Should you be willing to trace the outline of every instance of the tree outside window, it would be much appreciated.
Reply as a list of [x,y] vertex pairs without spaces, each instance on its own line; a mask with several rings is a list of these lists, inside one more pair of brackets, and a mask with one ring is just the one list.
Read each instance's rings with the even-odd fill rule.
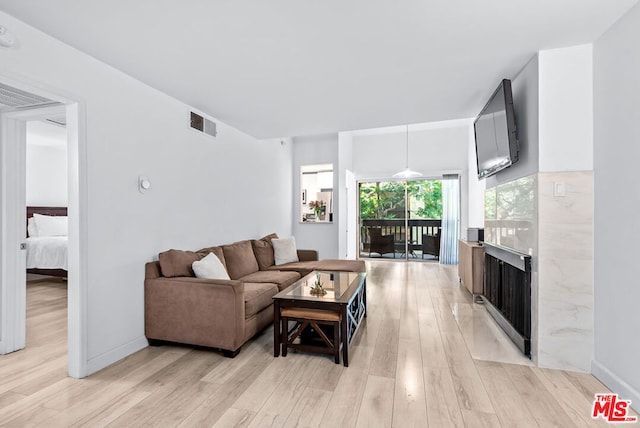
[[360,219],[388,219],[405,218],[405,185],[407,188],[407,210],[411,219],[442,219],[442,183],[438,180],[420,180],[405,182],[369,182],[360,184]]

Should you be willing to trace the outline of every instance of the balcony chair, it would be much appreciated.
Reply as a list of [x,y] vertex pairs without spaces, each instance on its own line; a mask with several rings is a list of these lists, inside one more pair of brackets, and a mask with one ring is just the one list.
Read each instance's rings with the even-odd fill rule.
[[370,258],[372,252],[378,253],[382,256],[386,253],[393,253],[395,259],[395,254],[394,235],[382,235],[382,232],[380,228],[370,228],[369,231],[370,241],[369,256]]
[[439,259],[440,245],[440,238],[441,240],[440,232],[439,228],[436,235],[423,234],[422,239],[422,257],[423,259],[425,254],[434,256]]

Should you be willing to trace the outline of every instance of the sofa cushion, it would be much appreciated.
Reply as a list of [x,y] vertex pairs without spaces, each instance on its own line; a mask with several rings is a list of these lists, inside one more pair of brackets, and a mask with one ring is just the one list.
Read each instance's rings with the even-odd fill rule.
[[240,280],[244,282],[267,283],[276,283],[280,291],[301,278],[300,274],[295,271],[284,271],[269,270],[265,271],[258,271],[240,278]]
[[297,272],[302,276],[304,276],[315,270],[328,271],[362,272],[366,271],[365,261],[359,260],[352,260],[326,259],[328,260],[312,261],[305,261],[295,262],[277,266],[273,266],[269,268],[270,271],[274,270],[285,271],[293,271]]
[[306,275],[316,269],[316,261],[302,261],[289,263],[282,265],[269,267],[269,271],[295,272],[297,272],[301,277]]
[[259,271],[259,267],[249,240],[244,240],[228,245],[222,245],[227,270],[231,279],[238,279],[255,272]]
[[278,285],[271,283],[260,283],[244,282],[245,318],[249,318],[261,311],[273,303],[272,297],[279,292]]
[[292,237],[289,238],[273,239],[272,242],[274,250],[275,265],[280,265],[292,262],[296,262],[299,261],[296,248],[295,239]]
[[275,264],[274,251],[271,239],[277,239],[279,235],[273,233],[258,240],[252,240],[251,242],[254,253],[260,270],[265,270],[274,265]]
[[192,268],[197,278],[218,279],[229,280],[230,278],[225,268],[222,263],[214,253],[210,253],[200,260],[193,262]]
[[203,248],[197,251],[197,253],[201,255],[201,257],[205,257],[206,256],[210,253],[212,253],[216,255],[226,269],[226,262],[222,248],[219,246],[212,246],[214,247],[209,247]]
[[204,255],[189,251],[171,249],[161,253],[159,253],[159,261],[162,274],[165,277],[195,277],[192,267],[193,262],[201,259]]

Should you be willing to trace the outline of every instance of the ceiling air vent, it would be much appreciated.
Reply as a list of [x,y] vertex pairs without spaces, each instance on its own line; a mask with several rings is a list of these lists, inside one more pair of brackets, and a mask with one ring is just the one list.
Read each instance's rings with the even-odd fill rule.
[[56,102],[51,100],[25,91],[0,83],[0,109],[3,109],[7,107],[15,109],[29,107],[27,108],[38,107],[57,104]]
[[190,127],[195,130],[204,133],[213,137],[217,137],[216,123],[196,113],[191,112],[190,117]]

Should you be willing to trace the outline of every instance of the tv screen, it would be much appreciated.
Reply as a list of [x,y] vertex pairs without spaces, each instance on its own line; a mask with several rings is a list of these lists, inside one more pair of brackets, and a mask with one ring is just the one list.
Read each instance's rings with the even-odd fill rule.
[[511,87],[511,81],[504,78],[474,122],[474,128],[476,144],[476,152],[478,172],[478,178],[482,179],[498,172],[510,166],[518,161],[518,145]]

